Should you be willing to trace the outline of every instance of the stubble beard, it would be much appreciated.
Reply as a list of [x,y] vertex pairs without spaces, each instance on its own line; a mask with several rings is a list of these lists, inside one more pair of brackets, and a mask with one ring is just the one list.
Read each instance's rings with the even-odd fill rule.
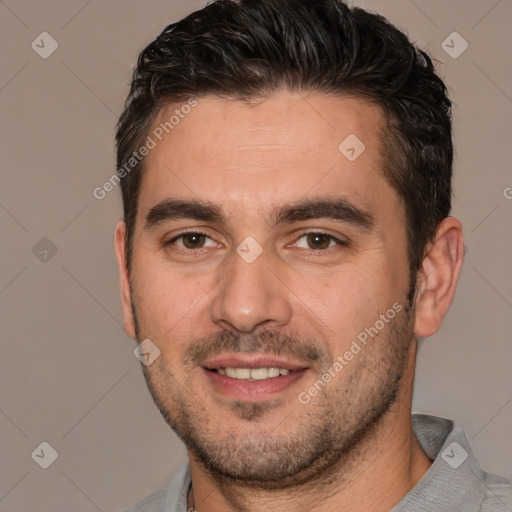
[[[400,391],[412,339],[411,312],[406,307],[374,339],[370,340],[346,367],[326,385],[310,403],[294,405],[293,412],[278,425],[270,429],[264,426],[276,405],[274,401],[256,402],[232,401],[229,407],[234,417],[233,427],[218,423],[198,400],[190,376],[180,383],[161,357],[149,366],[142,366],[147,385],[154,401],[165,420],[182,440],[188,449],[214,479],[245,487],[272,491],[328,480],[330,475],[348,469],[364,456],[365,441],[369,439],[392,408]],[[297,354],[297,347],[301,347],[300,355],[310,354],[319,370],[315,381],[331,366],[335,356],[325,352],[320,342],[293,339],[276,332],[266,331],[242,340],[235,335],[225,332],[207,340],[195,340],[194,345],[197,350],[188,352],[198,355],[205,344],[209,349],[219,351],[221,347],[242,350],[278,353],[284,347],[290,348],[291,354]],[[136,310],[133,306],[138,341],[143,339]]]

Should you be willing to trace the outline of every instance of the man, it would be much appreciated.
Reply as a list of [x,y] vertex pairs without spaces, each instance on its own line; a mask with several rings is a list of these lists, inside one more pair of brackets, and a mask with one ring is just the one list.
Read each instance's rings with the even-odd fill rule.
[[169,485],[128,510],[133,512],[330,511],[512,511],[512,489],[509,481],[482,471],[460,427],[448,420],[410,413],[418,337],[434,335],[451,305],[464,258],[461,222],[450,216],[452,161],[450,102],[428,56],[412,46],[407,37],[379,16],[347,6],[338,0],[220,0],[168,27],[141,53],[127,103],[118,126],[118,163],[125,217],[117,227],[115,241],[120,270],[125,331],[139,342],[147,385],[164,418],[186,444],[189,460]]

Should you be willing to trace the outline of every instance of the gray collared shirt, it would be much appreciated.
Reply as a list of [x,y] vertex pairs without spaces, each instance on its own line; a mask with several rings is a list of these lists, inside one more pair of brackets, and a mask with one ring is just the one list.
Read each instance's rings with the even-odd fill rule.
[[[512,512],[512,483],[508,480],[482,470],[468,442],[461,426],[449,420],[415,413],[412,417],[414,431],[424,451],[433,462],[430,468],[420,481],[390,512]],[[187,496],[191,481],[189,465],[187,461],[179,470],[167,488],[160,489],[124,512],[187,512]]]

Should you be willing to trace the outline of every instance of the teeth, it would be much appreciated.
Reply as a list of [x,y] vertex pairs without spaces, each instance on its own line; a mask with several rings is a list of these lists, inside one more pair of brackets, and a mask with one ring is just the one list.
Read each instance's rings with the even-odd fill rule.
[[[274,369],[260,368],[250,369],[250,378],[256,380],[263,380],[271,376],[275,376],[270,374],[269,370],[273,370]],[[238,375],[238,369],[237,371],[237,377]]]
[[238,379],[247,379],[251,377],[251,370],[246,368],[236,368],[235,371],[235,378]]
[[242,380],[263,380],[289,374],[291,370],[271,367],[269,368],[255,368],[251,369],[245,368],[220,368],[216,371],[221,375],[225,375],[231,378]]

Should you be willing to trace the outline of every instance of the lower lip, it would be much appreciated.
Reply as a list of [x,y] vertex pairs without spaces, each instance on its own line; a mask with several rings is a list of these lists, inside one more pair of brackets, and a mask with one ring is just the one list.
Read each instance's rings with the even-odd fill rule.
[[307,370],[292,371],[287,375],[261,380],[250,381],[235,379],[222,375],[215,371],[208,370],[203,368],[204,373],[217,390],[229,397],[244,400],[256,401],[263,400],[273,397],[277,394],[284,391],[290,387],[303,377]]

